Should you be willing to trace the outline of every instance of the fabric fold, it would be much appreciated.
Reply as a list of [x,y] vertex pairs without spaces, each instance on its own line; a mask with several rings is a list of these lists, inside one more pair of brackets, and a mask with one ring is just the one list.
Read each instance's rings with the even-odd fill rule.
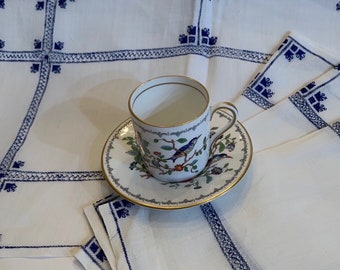
[[279,102],[274,106],[243,122],[251,136],[255,152],[298,138],[318,129],[328,126],[332,127],[333,123],[337,122],[340,118],[340,114],[339,110],[340,106],[340,73],[338,69],[333,68],[319,77],[312,80],[303,85],[300,89],[288,97]]
[[307,39],[300,34],[296,33],[288,33],[283,39],[266,64],[262,66],[239,97],[233,102],[240,109],[240,121],[244,121],[257,114],[272,107],[277,103],[287,97],[299,88],[306,82],[316,77],[321,75],[327,71],[336,67],[339,61],[334,54],[325,49],[318,46],[313,42]]

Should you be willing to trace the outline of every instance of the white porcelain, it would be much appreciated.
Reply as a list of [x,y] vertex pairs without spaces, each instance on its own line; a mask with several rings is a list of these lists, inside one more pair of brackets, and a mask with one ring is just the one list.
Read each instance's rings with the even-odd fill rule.
[[[153,208],[162,209],[176,209],[190,207],[208,202],[216,198],[225,193],[240,181],[248,169],[252,158],[252,145],[251,140],[245,128],[238,121],[234,125],[211,145],[211,154],[205,167],[199,175],[189,180],[180,182],[166,182],[155,179],[148,171],[143,164],[139,150],[135,138],[135,133],[132,124],[132,120],[128,119],[118,126],[109,137],[104,147],[102,155],[102,166],[104,174],[108,182],[117,193],[133,203]],[[220,128],[230,116],[225,112],[221,110],[214,114],[211,125],[212,132]]]
[[[137,87],[131,95],[129,99],[129,108],[133,124],[136,134],[136,141],[144,164],[149,173],[159,180],[170,182],[178,182],[190,179],[198,175],[205,167],[209,159],[210,145],[224,132],[234,125],[237,118],[237,110],[231,103],[221,102],[209,108],[209,96],[208,92],[204,86],[195,80],[188,77],[180,76],[164,76],[155,78],[144,83]],[[232,117],[229,119],[225,118],[225,123],[215,132],[216,134],[210,138],[210,122],[212,114],[217,110],[222,108],[231,112]]]

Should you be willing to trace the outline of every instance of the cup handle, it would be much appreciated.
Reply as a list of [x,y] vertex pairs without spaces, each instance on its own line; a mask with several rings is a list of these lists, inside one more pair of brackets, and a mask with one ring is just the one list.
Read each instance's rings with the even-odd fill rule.
[[228,102],[219,102],[211,107],[210,109],[211,117],[210,115],[210,120],[212,119],[213,115],[217,110],[221,109],[225,109],[231,112],[232,114],[232,119],[228,121],[225,125],[219,128],[210,138],[210,146],[212,146],[219,137],[230,128],[234,125],[237,120],[238,116],[238,111],[236,107],[232,104]]

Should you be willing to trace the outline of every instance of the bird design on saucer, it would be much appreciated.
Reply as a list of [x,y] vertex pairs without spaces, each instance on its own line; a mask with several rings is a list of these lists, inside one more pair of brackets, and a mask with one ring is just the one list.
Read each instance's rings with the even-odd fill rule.
[[148,147],[150,143],[144,139],[143,141],[137,132],[136,137],[132,136],[123,138],[131,147],[131,151],[126,152],[134,157],[134,162],[130,163],[130,168],[134,168],[142,172],[144,176],[151,177],[144,165],[136,141],[140,140],[139,145],[143,147],[144,159],[148,164],[152,164],[153,168],[157,169],[160,175],[170,175],[174,172],[187,171],[194,173],[198,172],[196,164],[203,150],[207,149],[207,142],[208,138],[204,137],[202,147],[193,151],[194,147],[201,135],[193,138],[189,141],[185,138],[181,137],[175,140],[173,139],[169,140],[162,138],[155,138],[153,142],[155,144],[159,144],[160,149],[164,150],[169,153],[166,156],[158,151],[151,152]]
[[[104,147],[102,157],[102,165],[104,174],[108,182],[117,193],[131,202],[148,207],[160,209],[177,209],[190,207],[208,202],[225,193],[240,181],[248,169],[252,156],[252,145],[249,135],[244,127],[238,122],[220,137],[210,148],[210,157],[205,168],[197,177],[181,182],[164,182],[153,178],[144,165],[136,141],[141,138],[134,131],[130,118],[116,128],[108,139]],[[199,136],[189,139],[179,137],[175,140],[166,140],[158,137],[154,142],[159,143],[168,155],[149,151],[148,146],[149,142],[144,140],[139,144],[143,146],[144,153],[163,174],[170,174],[175,171],[186,170],[196,171],[195,165],[196,161],[204,147],[208,147],[206,142],[209,138]],[[221,109],[213,116],[211,134],[221,126],[229,115]],[[194,146],[198,139],[203,139],[202,149],[193,151]]]

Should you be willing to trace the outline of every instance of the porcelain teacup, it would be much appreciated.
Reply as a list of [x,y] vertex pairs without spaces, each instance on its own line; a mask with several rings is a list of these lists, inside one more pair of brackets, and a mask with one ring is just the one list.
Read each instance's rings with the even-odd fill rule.
[[[136,141],[145,167],[152,176],[159,180],[170,182],[177,182],[190,179],[198,175],[205,167],[209,158],[210,146],[219,136],[233,126],[237,119],[238,113],[236,107],[232,104],[228,102],[221,102],[209,107],[209,95],[207,89],[200,83],[194,79],[183,76],[162,76],[150,80],[138,86],[132,93],[129,98],[128,105],[135,132]],[[228,110],[231,114],[231,120],[226,120],[225,125],[221,127],[210,136],[210,122],[213,114],[220,109]]]

